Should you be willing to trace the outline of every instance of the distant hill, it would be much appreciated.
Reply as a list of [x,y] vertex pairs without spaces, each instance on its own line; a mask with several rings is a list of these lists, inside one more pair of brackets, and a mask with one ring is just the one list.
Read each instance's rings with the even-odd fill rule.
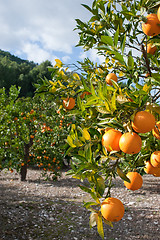
[[25,63],[32,64],[30,65],[36,66],[37,64],[32,61],[31,62],[27,60],[24,60],[14,55],[13,55],[7,51],[0,50],[0,60],[5,57],[11,61],[17,62],[18,64]]
[[51,62],[47,60],[39,65],[31,61],[25,60],[22,59],[13,55],[6,51],[0,50],[0,88],[5,87],[6,91],[8,91],[11,85],[21,86],[21,90],[20,97],[25,96],[23,97],[31,96],[31,98],[34,94],[35,89],[33,83],[37,83],[38,79],[46,77],[49,78],[50,74],[47,69],[48,66],[52,66]]

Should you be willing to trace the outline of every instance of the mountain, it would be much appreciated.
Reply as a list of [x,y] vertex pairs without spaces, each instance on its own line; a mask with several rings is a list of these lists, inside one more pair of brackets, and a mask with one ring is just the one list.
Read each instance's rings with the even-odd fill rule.
[[8,52],[1,50],[0,51],[0,88],[5,87],[6,91],[7,92],[8,92],[11,85],[15,85],[21,87],[20,97],[25,97],[30,96],[30,97],[34,96],[34,90],[35,92],[34,83],[37,83],[38,79],[46,77],[46,78],[50,78],[50,74],[47,69],[48,66],[52,66],[51,62],[47,60],[39,65],[31,61],[25,60],[22,59],[13,55]]

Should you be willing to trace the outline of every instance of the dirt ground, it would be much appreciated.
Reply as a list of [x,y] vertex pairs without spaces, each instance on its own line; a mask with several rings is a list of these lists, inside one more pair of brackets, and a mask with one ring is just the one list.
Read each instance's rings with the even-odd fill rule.
[[[62,177],[57,181],[44,181],[41,177],[41,172],[37,170],[28,170],[27,181],[25,182],[20,182],[19,175],[14,173],[10,173],[3,171],[0,174],[0,240],[101,240],[97,232],[96,227],[90,229],[89,224],[89,218],[90,212],[83,207],[83,201],[87,201],[89,198],[88,194],[83,193],[77,185],[79,184],[79,180],[74,179],[70,176],[66,176],[65,172],[62,172]],[[143,185],[141,189],[133,192],[128,190],[123,186],[123,182],[119,178],[112,190],[112,197],[118,197],[123,203],[125,207],[125,213],[122,220],[114,224],[113,228],[106,225],[104,226],[105,240],[134,240],[138,239],[145,240],[160,240],[160,179],[146,174],[143,178]]]

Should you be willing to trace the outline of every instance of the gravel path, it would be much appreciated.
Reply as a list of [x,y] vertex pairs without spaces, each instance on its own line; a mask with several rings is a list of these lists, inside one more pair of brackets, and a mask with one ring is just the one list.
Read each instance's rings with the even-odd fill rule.
[[[101,240],[97,232],[96,227],[90,229],[89,224],[89,216],[90,212],[83,208],[83,201],[89,200],[89,196],[80,190],[77,186],[79,181],[68,176],[65,175],[65,172],[62,172],[62,177],[57,181],[43,181],[41,178],[41,172],[37,170],[28,170],[27,181],[25,182],[20,182],[18,174],[5,172],[5,171],[0,172],[0,240],[85,240]],[[160,184],[159,186],[160,179],[146,174],[143,178],[144,183],[140,190],[133,192],[128,190],[123,186],[123,182],[118,178],[112,191],[112,197],[117,197],[125,204],[125,214],[122,220],[114,224],[113,228],[106,225],[104,226],[105,240],[134,240],[138,239],[145,240],[160,240]]]

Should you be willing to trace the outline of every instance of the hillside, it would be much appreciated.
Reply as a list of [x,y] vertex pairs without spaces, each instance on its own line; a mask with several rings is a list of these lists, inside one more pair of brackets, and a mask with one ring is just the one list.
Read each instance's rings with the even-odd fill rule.
[[34,94],[35,89],[33,83],[37,83],[38,79],[46,77],[49,78],[50,74],[47,69],[47,66],[52,66],[51,62],[47,60],[39,65],[33,62],[27,61],[29,60],[24,60],[11,54],[8,52],[1,50],[0,51],[0,88],[5,87],[7,93],[11,85],[21,86],[21,91],[20,95],[22,98],[22,96],[26,97],[28,96],[32,97]]

